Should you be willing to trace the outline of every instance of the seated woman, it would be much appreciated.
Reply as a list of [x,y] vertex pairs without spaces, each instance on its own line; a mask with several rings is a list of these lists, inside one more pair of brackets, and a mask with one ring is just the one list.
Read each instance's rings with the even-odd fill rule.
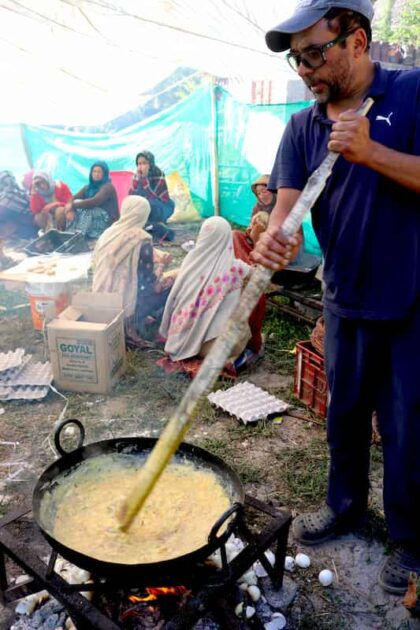
[[[222,217],[214,216],[203,221],[194,249],[187,254],[182,263],[166,304],[160,329],[161,334],[166,340],[165,351],[174,362],[195,357],[202,358],[207,354],[211,346],[224,330],[227,322],[239,301],[243,283],[250,270],[250,266],[234,257],[232,239],[232,231],[229,223]],[[246,344],[246,339],[241,339],[231,354],[238,356]]]
[[251,258],[251,254],[259,237],[267,228],[269,220],[269,214],[264,211],[260,211],[251,217],[251,221],[249,226],[246,231],[236,230],[232,231],[234,251],[237,258],[239,258],[250,265],[254,264]]
[[[262,333],[262,327],[265,314],[267,299],[265,295],[262,295],[250,316],[249,321],[251,336],[244,351],[235,363],[237,370],[242,369],[254,363],[261,357],[264,351],[264,347]],[[233,230],[232,234],[233,238],[233,244],[235,256],[250,265],[254,264],[252,259],[251,254],[261,234],[267,229],[269,218],[269,214],[264,211],[260,211],[253,216],[249,226],[245,232],[238,230]]]
[[150,316],[159,324],[173,279],[163,277],[164,268],[171,262],[171,255],[153,249],[151,236],[144,230],[150,211],[150,206],[146,199],[136,196],[128,196],[122,202],[120,219],[108,228],[97,241],[93,256],[94,275],[93,280],[93,292],[114,292],[122,295],[127,341],[139,346],[148,345],[140,338],[146,336],[147,320]]
[[150,229],[155,239],[168,240],[173,240],[174,236],[174,232],[165,225],[169,217],[173,214],[175,206],[174,200],[170,199],[164,172],[156,166],[154,155],[148,151],[142,151],[136,155],[136,163],[137,171],[133,179],[132,186],[129,191],[128,195],[139,195],[146,198],[149,202],[151,207],[151,211],[149,219]]
[[267,186],[269,179],[269,175],[262,175],[252,183],[251,188],[252,191],[257,198],[257,202],[253,208],[251,218],[259,212],[264,211],[270,214],[275,205],[277,198],[276,194],[268,190]]
[[31,239],[36,236],[36,230],[30,210],[29,205],[29,195],[24,189],[20,188],[13,174],[9,171],[0,171],[0,239],[12,238]]
[[71,200],[72,194],[68,186],[62,181],[54,181],[48,173],[35,170],[32,175],[32,180],[30,196],[30,209],[34,216],[34,221],[36,225],[44,231],[53,227],[61,230],[65,230],[64,209],[65,205]]
[[65,220],[65,229],[70,232],[81,232],[87,239],[96,239],[119,217],[117,194],[110,178],[108,165],[102,161],[97,161],[91,167],[89,177],[89,183],[76,193],[64,208]]

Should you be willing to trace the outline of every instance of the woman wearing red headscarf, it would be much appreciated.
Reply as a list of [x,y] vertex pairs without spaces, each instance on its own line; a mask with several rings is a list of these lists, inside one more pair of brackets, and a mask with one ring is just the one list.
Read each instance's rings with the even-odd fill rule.
[[34,221],[37,226],[43,230],[56,226],[59,230],[65,230],[65,223],[63,211],[59,211],[72,199],[72,194],[68,186],[63,181],[56,181],[46,172],[34,170],[32,178],[32,182],[30,196],[30,209],[34,216]]

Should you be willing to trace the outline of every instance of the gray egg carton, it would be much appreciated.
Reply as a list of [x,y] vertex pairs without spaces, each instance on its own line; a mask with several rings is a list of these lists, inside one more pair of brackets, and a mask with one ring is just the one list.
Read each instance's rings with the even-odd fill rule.
[[210,393],[207,397],[209,401],[231,415],[235,416],[245,424],[251,423],[267,417],[272,414],[285,412],[289,404],[271,395],[264,390],[246,381],[238,384],[226,390],[220,390]]
[[42,399],[46,397],[49,391],[49,386],[44,387],[35,385],[25,385],[11,386],[0,384],[0,401],[21,400],[33,401]]
[[45,397],[48,393],[53,378],[51,364],[48,362],[44,363],[31,361],[32,355],[26,355],[24,349],[18,349],[13,352],[4,353],[0,353],[0,401],[19,400],[39,400]]
[[25,349],[21,348],[18,348],[14,351],[9,351],[6,353],[0,353],[0,374],[4,373],[10,370],[14,370],[18,369],[21,365],[25,354]]
[[21,364],[20,365],[0,372],[0,383],[6,383],[13,380],[19,376],[25,368],[32,358],[32,355],[25,354],[22,358]]
[[11,386],[49,386],[53,378],[51,365],[48,361],[44,363],[27,361],[20,370],[19,372],[15,372],[7,371],[6,376],[0,375],[0,385]]

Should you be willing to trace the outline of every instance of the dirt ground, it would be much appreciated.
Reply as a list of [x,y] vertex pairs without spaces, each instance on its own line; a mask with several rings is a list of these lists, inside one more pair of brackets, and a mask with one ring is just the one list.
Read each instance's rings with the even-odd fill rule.
[[[268,312],[265,356],[258,366],[240,376],[239,381],[249,381],[282,399],[291,402],[302,417],[283,414],[282,421],[266,421],[243,427],[236,418],[224,414],[204,399],[187,439],[219,455],[239,473],[246,492],[275,506],[287,506],[294,514],[322,503],[327,465],[324,421],[302,407],[292,395],[294,358],[289,349],[308,331],[274,312]],[[40,474],[56,457],[52,436],[54,425],[61,416],[82,419],[86,429],[86,443],[117,436],[157,436],[181,399],[189,383],[185,376],[164,374],[155,362],[163,355],[160,349],[129,351],[127,372],[109,396],[92,394],[61,392],[62,396],[50,392],[46,399],[38,403],[0,402],[0,517],[19,506],[30,505],[33,488]],[[288,575],[298,586],[297,595],[287,614],[287,628],[342,629],[359,630],[420,628],[420,624],[411,617],[399,598],[383,593],[375,579],[387,551],[384,532],[381,497],[381,446],[373,446],[372,451],[372,477],[371,524],[365,531],[314,547],[305,549],[289,537],[289,555],[304,551],[312,558],[309,569],[298,569]],[[33,329],[28,308],[23,307],[16,312],[6,307],[0,319],[0,352],[22,347],[39,360],[46,360],[47,352],[43,335]],[[330,568],[334,574],[333,586],[322,588],[317,577],[322,568]],[[179,232],[174,244],[169,246],[178,260],[184,256],[179,244],[187,240],[186,233]],[[2,287],[2,303],[25,301],[25,295],[15,292],[11,298]],[[288,327],[291,332],[283,348],[279,343],[280,331]],[[228,387],[233,383],[219,379],[216,387]],[[75,438],[70,436],[65,446],[72,448]]]

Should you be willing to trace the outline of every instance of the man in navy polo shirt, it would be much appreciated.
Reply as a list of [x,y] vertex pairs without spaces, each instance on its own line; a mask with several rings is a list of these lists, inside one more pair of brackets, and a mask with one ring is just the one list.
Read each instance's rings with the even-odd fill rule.
[[[389,593],[405,593],[410,569],[420,574],[420,169],[420,70],[387,71],[368,58],[373,10],[370,0],[301,0],[293,16],[266,34],[267,47],[276,52],[288,50],[288,61],[315,96],[316,104],[293,115],[282,137],[268,187],[277,192],[277,203],[273,209],[268,230],[260,237],[253,259],[273,270],[281,270],[292,256],[291,244],[281,232],[281,226],[308,179],[330,149],[341,154],[323,192],[312,210],[313,225],[324,255],[325,362],[331,398],[327,422],[330,464],[326,504],[317,512],[301,515],[294,521],[294,537],[306,544],[317,544],[363,522],[367,510],[372,411],[377,411],[382,437],[384,465],[384,506],[389,534],[397,546],[380,571],[379,582]],[[375,101],[366,118],[355,112],[369,95]]]

